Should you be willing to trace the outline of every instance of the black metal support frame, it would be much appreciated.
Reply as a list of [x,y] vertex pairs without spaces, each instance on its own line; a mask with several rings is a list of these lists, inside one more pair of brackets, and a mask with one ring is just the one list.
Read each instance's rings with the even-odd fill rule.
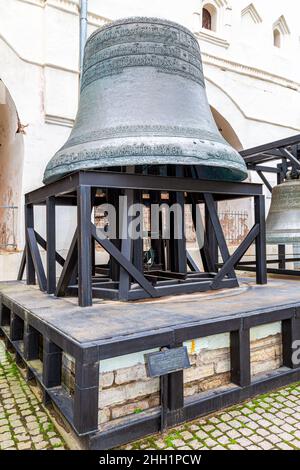
[[[281,184],[284,180],[288,171],[300,171],[300,134],[284,139],[249,149],[240,152],[246,163],[248,169],[257,172],[263,183],[271,193],[273,188],[266,175],[277,174],[277,184]],[[299,262],[300,259],[295,257],[290,258],[286,258],[286,249],[285,245],[278,245],[278,259],[267,259],[267,273],[294,276],[300,276],[300,269],[286,269],[286,263]],[[256,272],[256,261],[245,261],[238,264],[237,269],[252,272]],[[277,162],[277,166],[269,166],[273,162]],[[278,267],[271,266],[276,264]]]
[[[238,283],[234,270],[252,243],[256,243],[256,276],[258,284],[266,284],[264,199],[261,186],[256,184],[203,181],[197,179],[197,174],[186,170],[186,176],[158,176],[129,173],[86,171],[80,171],[53,183],[27,194],[25,199],[26,239],[26,247],[17,279],[22,280],[26,265],[26,284],[35,284],[37,279],[40,290],[60,296],[71,295],[78,296],[79,305],[85,307],[91,305],[93,298],[115,299],[124,301],[158,297],[176,294],[197,292],[228,287],[237,287]],[[193,221],[199,203],[204,204],[206,216],[205,221],[206,226],[204,247],[198,246],[204,268],[202,273],[187,251],[184,237],[178,241],[174,235],[174,222],[171,218],[171,236],[166,245],[162,246],[163,239],[150,241],[157,248],[155,265],[149,270],[143,267],[143,240],[134,240],[130,237],[120,240],[112,240],[101,235],[91,220],[92,208],[105,201],[116,203],[115,198],[111,198],[113,191],[127,196],[127,204],[142,200],[145,195],[155,196],[157,202],[162,203],[162,193],[168,193],[167,202],[170,206],[175,202],[184,208],[185,200],[192,205]],[[234,254],[230,255],[218,216],[216,206],[219,200],[253,197],[255,201],[255,225],[246,238],[236,250]],[[77,205],[77,227],[65,261],[56,251],[55,242],[55,209],[57,205]],[[34,205],[46,205],[46,241],[34,230]],[[106,266],[95,266],[95,243],[100,245],[109,254],[110,260]],[[127,229],[130,224],[127,208],[123,208],[122,225]],[[40,253],[39,246],[46,250],[47,267],[45,272]],[[218,248],[225,265],[218,272],[217,265]],[[56,261],[63,266],[62,273],[56,283]],[[105,196],[97,196],[99,189]]]

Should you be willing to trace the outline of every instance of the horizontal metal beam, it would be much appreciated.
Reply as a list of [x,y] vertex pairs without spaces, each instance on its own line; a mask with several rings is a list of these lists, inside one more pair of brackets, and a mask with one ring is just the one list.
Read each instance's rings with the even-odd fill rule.
[[[57,197],[60,196],[59,201],[60,205],[64,204],[62,196],[73,192],[78,185],[84,185],[106,189],[111,188],[136,189],[145,190],[172,191],[202,193],[210,193],[228,198],[233,197],[245,197],[254,196],[262,194],[262,188],[260,184],[249,183],[214,181],[177,177],[168,177],[148,175],[130,174],[114,172],[86,171],[80,171],[63,178],[26,194],[25,199],[26,204],[41,204],[49,197],[53,196]],[[73,198],[65,197],[65,205],[71,205],[75,204]]]
[[200,180],[189,178],[173,177],[169,177],[146,175],[131,174],[111,172],[80,172],[79,179],[79,184],[88,185],[101,188],[112,188],[134,189],[147,190],[170,191],[188,192],[199,193],[209,193],[230,196],[248,197],[262,194],[262,187],[260,184],[216,181]]
[[76,172],[65,177],[57,181],[41,187],[33,191],[26,194],[25,197],[25,204],[39,204],[46,201],[47,197],[55,196],[59,196],[76,191],[78,184],[79,176],[79,172]]
[[258,155],[269,152],[276,149],[288,147],[293,145],[300,144],[300,134],[297,134],[297,135],[276,141],[255,147],[241,151],[240,153],[243,158],[246,159],[246,157]]

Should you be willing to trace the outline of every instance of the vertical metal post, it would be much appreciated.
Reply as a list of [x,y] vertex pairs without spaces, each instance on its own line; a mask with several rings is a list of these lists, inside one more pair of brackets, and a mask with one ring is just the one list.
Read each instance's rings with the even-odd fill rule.
[[[186,239],[185,238],[185,207],[184,192],[171,192],[169,196],[170,206],[174,204],[177,206],[175,214],[173,211],[170,214],[170,254],[169,252],[170,260],[170,267],[171,271],[175,272],[186,273],[187,271]],[[183,169],[178,167],[171,167],[169,171],[170,176],[183,177]],[[177,220],[179,216],[177,213],[177,207],[180,207],[181,211],[180,218],[181,216],[181,220]],[[182,237],[177,239],[176,240],[175,236],[178,228],[178,234]]]
[[[144,268],[143,263],[143,211],[139,216],[141,222],[139,228],[139,237],[133,241],[133,263],[137,269],[141,272],[143,272]],[[134,203],[136,204],[140,204],[141,209],[142,211],[142,191],[138,190],[134,190]]]
[[99,362],[87,363],[83,363],[76,359],[75,370],[75,380],[74,403],[74,415],[73,420],[76,431],[80,434],[82,434],[98,430],[98,411],[99,389]]
[[78,288],[79,306],[86,307],[92,305],[92,276],[91,253],[91,190],[90,186],[86,186],[80,185],[77,190],[77,212],[78,234]]
[[88,0],[81,0],[80,3],[80,77],[82,77],[82,73],[84,54],[84,50],[87,38],[87,28],[88,4]]
[[56,232],[55,209],[55,197],[49,197],[46,201],[46,220],[47,242],[47,293],[51,294],[55,292],[56,288]]
[[283,366],[287,367],[292,369],[299,368],[300,366],[299,364],[295,364],[292,359],[293,353],[296,349],[293,349],[293,343],[300,340],[300,318],[296,316],[286,320],[282,320],[282,336],[283,358]]
[[[210,215],[208,209],[207,204],[205,204],[205,231],[207,243],[207,250],[209,254],[210,261],[214,272],[217,272],[218,256],[218,245],[217,240],[212,222],[211,221]],[[215,209],[217,212],[217,202],[214,201]]]
[[27,285],[36,285],[35,270],[33,259],[31,253],[28,232],[28,228],[34,229],[34,210],[32,204],[25,204],[25,231],[26,249],[25,247],[26,253],[26,281]]
[[232,383],[242,387],[249,385],[251,382],[250,353],[250,332],[249,328],[241,328],[240,330],[231,332],[230,335],[230,342],[231,364],[231,379]]
[[260,195],[261,196],[255,196],[255,223],[259,225],[260,230],[258,235],[255,241],[256,259],[256,280],[257,284],[267,284],[267,274],[266,251],[266,242],[265,219],[265,200],[264,196]]
[[[121,230],[122,234],[121,247],[121,252],[131,263],[133,259],[133,243],[132,234],[129,230],[129,225],[132,219],[128,214],[129,207],[133,204],[134,198],[134,190],[124,190],[125,197],[124,204],[122,204],[121,213],[122,217],[121,222]],[[121,266],[120,271],[119,294],[120,300],[128,300],[129,293],[131,280],[130,275]]]
[[[286,261],[285,263],[286,255],[286,246],[284,245],[278,245],[278,257],[280,261],[279,262],[279,269],[286,269]],[[277,173],[277,185],[282,184],[284,180],[285,174],[286,169],[282,163],[281,165],[277,165],[277,167],[280,171],[281,172]],[[285,165],[286,167],[286,163],[285,161]]]
[[62,355],[62,350],[56,345],[52,342],[46,337],[43,337],[43,383],[46,388],[49,388],[61,385],[61,377]]

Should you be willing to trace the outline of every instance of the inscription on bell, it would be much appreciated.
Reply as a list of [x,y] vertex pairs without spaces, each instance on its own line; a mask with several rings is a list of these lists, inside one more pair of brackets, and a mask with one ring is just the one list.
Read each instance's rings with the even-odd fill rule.
[[237,151],[230,146],[221,135],[214,121],[206,95],[200,50],[198,42],[194,35],[185,27],[170,21],[157,18],[134,17],[113,22],[95,31],[88,39],[85,50],[79,107],[74,127],[68,140],[49,162],[44,174],[44,183],[49,183],[77,170],[133,166],[172,165],[198,165],[201,179],[241,181],[247,178],[247,169],[244,161]]
[[168,374],[185,369],[190,367],[190,363],[188,353],[186,347],[178,347],[180,348],[166,349],[158,352],[147,354],[145,356],[147,372],[149,377],[156,377]]

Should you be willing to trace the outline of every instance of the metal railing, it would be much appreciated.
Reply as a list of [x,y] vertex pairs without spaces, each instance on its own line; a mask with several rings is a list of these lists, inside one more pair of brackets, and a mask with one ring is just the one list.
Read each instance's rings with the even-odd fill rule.
[[232,244],[237,244],[241,243],[249,231],[249,215],[247,211],[229,211],[219,212],[219,216],[220,220],[224,233],[226,241]]

